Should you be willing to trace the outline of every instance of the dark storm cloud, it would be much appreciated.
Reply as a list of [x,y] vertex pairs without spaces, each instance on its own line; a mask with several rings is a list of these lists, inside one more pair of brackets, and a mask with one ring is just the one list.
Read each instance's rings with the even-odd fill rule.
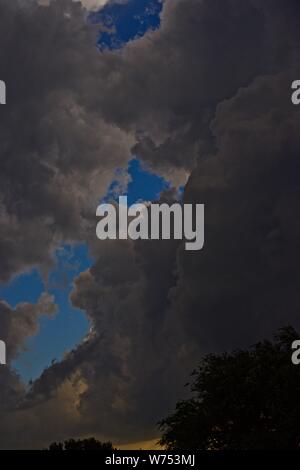
[[[159,334],[164,318],[161,311],[167,303],[168,290],[174,283],[175,255],[176,251],[174,246],[168,242],[163,243],[163,253],[159,242],[138,245],[132,242],[107,242],[97,252],[97,262],[91,270],[80,274],[76,281],[71,298],[73,305],[85,311],[91,323],[91,330],[88,336],[80,346],[66,356],[65,360],[47,369],[34,384],[22,407],[28,409],[42,399],[53,397],[58,389],[68,377],[77,376],[88,386],[81,396],[79,409],[81,414],[80,427],[74,432],[91,432],[102,435],[114,436],[122,440],[126,428],[126,435],[142,438],[151,437],[153,420],[159,418],[168,401],[167,381],[165,391],[161,388],[161,375],[165,368],[165,353],[159,340]],[[153,397],[156,387],[158,396]],[[128,423],[128,412],[132,416]],[[150,400],[152,406],[146,406]],[[141,414],[141,406],[144,410]]]
[[113,176],[116,167],[125,165],[130,156],[130,150],[133,140],[116,126],[108,124],[91,104],[93,100],[90,96],[101,92],[101,65],[95,44],[95,32],[84,23],[85,16],[80,5],[66,0],[55,1],[48,7],[38,7],[35,2],[23,2],[2,0],[0,4],[0,43],[0,75],[7,85],[7,105],[1,107],[0,211],[1,222],[0,247],[1,259],[0,278],[5,280],[25,267],[37,264],[44,266],[50,263],[52,250],[61,240],[82,238],[82,231],[88,211],[93,215],[95,200],[104,194]]
[[[5,37],[16,63],[2,52],[3,75],[21,62],[12,102],[9,126],[1,125],[4,147],[1,165],[4,242],[0,239],[5,264],[4,278],[30,263],[45,262],[57,240],[86,238],[95,259],[94,267],[76,277],[71,298],[73,305],[83,310],[91,322],[91,330],[86,339],[60,362],[45,370],[13,413],[13,425],[6,415],[2,418],[9,431],[1,445],[26,447],[65,437],[92,434],[118,440],[153,437],[155,422],[166,414],[179,396],[190,371],[204,352],[247,346],[285,323],[298,325],[299,181],[299,112],[290,102],[290,83],[299,76],[299,34],[298,29],[299,3],[295,1],[171,0],[165,2],[161,29],[130,43],[119,52],[99,54],[91,47],[91,38],[83,24],[80,9],[67,1],[54,2],[49,9],[29,8],[21,14],[4,2],[1,6],[7,28]],[[206,246],[200,253],[186,253],[181,246],[167,242],[98,242],[94,236],[94,222],[89,211],[105,187],[114,168],[128,161],[131,147],[152,166],[177,182],[191,173],[185,189],[184,201],[206,204]],[[32,244],[33,234],[39,234],[43,250]],[[9,238],[9,228],[18,233],[23,225],[22,237]],[[23,256],[21,247],[23,242],[31,242]],[[20,439],[20,431],[25,424],[28,434]],[[30,82],[34,85],[30,94],[25,94]],[[21,44],[17,33],[20,29],[24,31]]]
[[239,5],[235,2],[202,1],[194,0],[185,1],[176,0],[165,3],[160,31],[147,34],[145,38],[131,43],[124,49],[121,55],[115,55],[115,60],[109,72],[107,84],[107,93],[98,96],[97,103],[108,119],[135,131],[138,143],[134,150],[149,163],[168,175],[177,168],[188,172],[193,168],[202,148],[208,145],[208,126],[218,102],[233,95],[240,86],[249,83],[257,73],[270,68],[270,60],[265,64],[265,58],[263,40],[265,29],[263,12],[248,2]]
[[300,328],[298,287],[300,282],[299,273],[299,221],[296,210],[300,200],[299,173],[299,134],[300,116],[298,110],[291,106],[289,85],[292,78],[300,71],[292,70],[288,73],[258,78],[250,87],[240,90],[234,98],[219,105],[212,129],[216,136],[217,153],[201,163],[191,176],[185,191],[185,201],[206,201],[206,248],[191,259],[188,253],[180,252],[178,287],[172,294],[172,303],[167,324],[169,330],[175,324],[183,341],[196,344],[205,351],[230,349],[250,345],[259,338],[269,337],[276,329],[288,323]]
[[5,280],[25,267],[38,264],[44,267],[49,265],[54,247],[62,240],[86,239],[87,222],[94,212],[96,200],[104,194],[116,167],[125,166],[130,156],[130,148],[176,183],[184,181],[199,157],[210,145],[209,123],[218,102],[233,95],[239,87],[248,83],[259,73],[272,68],[275,58],[265,46],[265,17],[263,11],[250,2],[237,6],[236,2],[219,3],[193,0],[166,2],[161,30],[131,43],[120,53],[99,54],[94,46],[96,32],[84,22],[85,16],[79,4],[66,0],[52,1],[49,7],[39,7],[33,2],[9,2],[3,0],[0,5],[1,23],[0,77],[8,83],[8,105],[1,108],[1,124],[0,211],[3,234],[0,238],[0,251],[2,258],[0,277]]

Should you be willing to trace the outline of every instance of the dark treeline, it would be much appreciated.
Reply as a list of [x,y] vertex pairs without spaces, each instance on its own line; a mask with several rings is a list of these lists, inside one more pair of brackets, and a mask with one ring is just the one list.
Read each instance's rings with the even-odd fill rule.
[[78,450],[83,451],[90,450],[94,451],[111,452],[115,450],[111,442],[103,442],[99,441],[92,437],[85,439],[69,439],[62,442],[55,442],[51,444],[47,450],[52,451],[69,451]]

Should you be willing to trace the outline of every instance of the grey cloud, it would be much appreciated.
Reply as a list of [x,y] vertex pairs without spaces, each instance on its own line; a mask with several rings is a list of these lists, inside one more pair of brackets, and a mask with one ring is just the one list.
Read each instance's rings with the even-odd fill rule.
[[[5,163],[5,180],[14,182],[14,191],[2,190],[3,220],[15,221],[17,234],[22,212],[30,214],[31,225],[25,226],[24,237],[46,223],[57,233],[46,242],[48,247],[58,239],[69,238],[75,226],[84,226],[82,218],[87,217],[88,231],[76,236],[86,237],[95,260],[93,267],[75,279],[71,302],[85,312],[91,324],[91,331],[84,341],[60,362],[46,369],[14,412],[14,422],[6,439],[6,446],[25,446],[87,432],[117,440],[153,437],[157,420],[166,414],[183,392],[182,386],[202,353],[249,346],[255,340],[268,335],[284,323],[292,322],[298,327],[299,191],[297,178],[299,167],[298,109],[290,103],[290,82],[299,75],[298,62],[299,34],[297,24],[299,5],[296,1],[178,0],[165,1],[161,29],[127,45],[121,52],[98,54],[90,48],[90,37],[82,27],[80,10],[72,7],[75,18],[68,27],[61,14],[61,5],[70,7],[69,2],[53,3],[46,20],[40,10],[35,13],[41,21],[30,28],[30,37],[43,37],[41,23],[62,47],[57,58],[47,40],[40,50],[48,52],[45,72],[41,73],[44,58],[38,55],[38,71],[33,75],[34,95],[21,102],[36,118],[38,132],[30,133],[31,123],[20,133],[20,143],[31,149],[21,166],[23,175],[35,175],[36,187],[20,180],[16,165]],[[206,246],[199,254],[185,252],[181,245],[165,242],[97,242],[93,236],[95,223],[87,208],[94,196],[89,184],[107,171],[107,182],[112,169],[129,159],[130,149],[163,174],[191,173],[183,195],[186,202],[206,203]],[[6,273],[21,268],[24,258],[18,254],[17,262],[7,261]],[[30,263],[45,259],[37,244],[34,252],[26,254]],[[22,442],[16,436],[27,422],[28,435]],[[6,242],[12,253],[20,253],[9,239],[7,222]],[[41,433],[41,416],[48,421],[50,431]],[[11,151],[12,139],[7,139],[7,155],[18,155]],[[98,148],[102,149],[101,158],[96,156]],[[55,425],[59,412],[59,431]],[[48,82],[49,70],[54,84]],[[43,155],[43,163],[35,155]],[[67,401],[72,408],[64,409]]]
[[[61,362],[49,367],[34,384],[22,407],[27,409],[54,396],[65,380],[78,375],[86,385],[86,390],[81,394],[79,409],[81,418],[76,433],[92,432],[97,435],[105,435],[120,441],[130,438],[142,439],[152,437],[153,429],[153,421],[158,420],[169,400],[167,387],[163,390],[161,382],[165,367],[165,352],[159,340],[160,332],[163,322],[161,315],[162,306],[167,303],[167,295],[170,288],[175,282],[175,263],[176,247],[169,243],[165,242],[162,254],[160,242],[150,242],[143,245],[125,242],[105,242],[102,249],[98,248],[97,262],[91,270],[80,274],[75,283],[71,298],[73,305],[85,311],[91,323],[91,330],[85,341]],[[167,375],[163,380],[167,385]],[[144,410],[141,414],[141,405]],[[128,413],[131,417],[128,422]]]
[[235,97],[219,105],[213,127],[216,138],[217,153],[201,163],[191,177],[185,191],[185,201],[206,201],[206,248],[191,259],[188,253],[181,251],[178,287],[172,294],[173,307],[169,313],[168,326],[178,325],[173,338],[196,345],[199,351],[222,350],[248,346],[258,339],[270,336],[273,331],[285,324],[292,324],[299,328],[298,274],[299,244],[299,225],[296,208],[299,202],[299,190],[296,176],[299,168],[298,154],[299,140],[297,129],[299,125],[299,113],[290,103],[290,79],[298,70],[293,70],[288,73],[258,78],[249,88],[241,89]]
[[3,301],[0,301],[0,323],[1,339],[5,341],[7,346],[7,358],[10,363],[26,346],[26,342],[27,338],[38,333],[39,325],[38,320],[41,315],[52,315],[57,312],[53,297],[45,292],[40,298],[36,304],[25,303],[19,303],[14,309],[7,303]]
[[38,7],[35,2],[25,3],[4,1],[0,3],[1,27],[0,75],[7,85],[7,105],[1,107],[0,135],[2,144],[0,170],[0,203],[3,232],[0,237],[0,250],[2,254],[0,276],[4,281],[28,266],[37,265],[44,267],[51,263],[53,249],[63,240],[80,240],[84,238],[84,227],[89,214],[93,214],[98,198],[105,193],[117,167],[126,166],[134,139],[116,125],[107,123],[98,109],[91,105],[93,99],[89,97],[101,92],[101,62],[95,46],[96,37],[94,29],[85,25],[85,17],[80,5],[67,0],[51,2],[49,7]]
[[[52,1],[49,7],[38,7],[35,2],[6,2],[1,2],[1,30],[0,75],[8,84],[8,105],[1,108],[2,117],[0,132],[2,142],[0,206],[4,229],[4,235],[0,242],[3,264],[0,275],[4,281],[25,268],[36,264],[45,268],[51,264],[53,248],[64,240],[85,240],[93,230],[90,224],[98,200],[106,191],[117,167],[125,167],[132,154],[136,154],[176,184],[183,183],[199,158],[213,146],[209,125],[218,102],[235,94],[239,87],[247,85],[258,74],[272,70],[281,64],[270,45],[274,35],[283,32],[275,30],[267,15],[268,11],[254,2],[239,3],[230,1],[221,4],[217,1],[181,0],[165,2],[161,30],[147,33],[144,38],[131,42],[119,52],[99,53],[94,45],[96,40],[96,29],[85,24],[85,14],[79,3],[68,0]],[[19,234],[18,239],[9,236],[9,225]],[[287,40],[282,47],[281,58],[291,46]],[[33,245],[31,233],[36,237]]]

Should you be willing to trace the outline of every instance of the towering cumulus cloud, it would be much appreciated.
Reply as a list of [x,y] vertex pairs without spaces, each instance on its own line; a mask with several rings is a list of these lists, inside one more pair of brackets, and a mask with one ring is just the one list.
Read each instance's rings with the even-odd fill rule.
[[[40,447],[53,440],[90,435],[118,442],[144,440],[156,437],[155,423],[168,412],[182,393],[182,386],[203,353],[248,346],[289,322],[299,327],[299,252],[300,228],[298,214],[300,191],[298,176],[300,164],[299,109],[291,104],[290,84],[300,77],[300,36],[298,24],[300,6],[297,0],[165,0],[159,29],[129,43],[118,51],[97,52],[94,28],[85,23],[86,13],[80,3],[69,0],[53,0],[48,7],[34,2],[2,0],[0,4],[0,77],[8,84],[8,105],[1,107],[0,194],[0,276],[4,281],[33,265],[47,273],[56,245],[68,241],[86,241],[94,258],[94,265],[75,279],[70,301],[86,314],[92,327],[88,336],[60,362],[53,364],[25,391],[21,381],[7,368],[1,376],[1,426],[6,427],[0,444],[5,448]],[[113,177],[116,168],[125,167],[132,155],[137,155],[153,169],[176,185],[185,183],[184,202],[206,205],[206,245],[203,251],[188,253],[178,241],[98,241],[95,236],[95,209]],[[42,298],[38,306],[16,307],[28,330],[23,331],[22,324],[14,324],[15,313],[4,303],[0,309],[6,330],[20,351],[26,336],[35,333],[39,315],[56,309],[40,305],[48,299]],[[174,194],[170,191],[162,195],[162,200],[172,200]]]

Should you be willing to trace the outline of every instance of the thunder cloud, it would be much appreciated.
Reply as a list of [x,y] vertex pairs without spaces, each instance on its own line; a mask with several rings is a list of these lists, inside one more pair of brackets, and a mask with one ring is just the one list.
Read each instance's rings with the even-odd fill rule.
[[[300,76],[299,0],[164,0],[160,28],[128,43],[119,50],[99,52],[95,46],[98,27],[87,24],[87,12],[80,2],[56,0],[42,4],[34,0],[0,0],[0,76],[7,84],[7,105],[0,107],[0,279],[5,282],[35,266],[46,277],[53,263],[54,250],[63,243],[86,242],[94,261],[93,266],[76,277],[70,301],[87,316],[91,327],[89,334],[59,362],[48,367],[28,390],[10,366],[0,371],[0,427],[2,448],[40,448],[54,440],[91,435],[119,443],[156,438],[156,422],[173,408],[193,367],[204,353],[247,347],[287,323],[300,327],[299,273],[300,225],[299,218],[300,110],[291,104],[291,83]],[[186,252],[180,241],[98,241],[95,236],[95,209],[114,178],[116,168],[124,168],[135,155],[177,187],[184,184],[183,202],[206,205],[206,246],[201,252]],[[21,304],[14,308],[0,301],[0,327],[12,359],[22,353],[27,338],[37,333],[40,315],[52,315],[57,311],[52,297],[44,293],[37,305]],[[162,201],[174,200],[172,189],[161,195]]]

